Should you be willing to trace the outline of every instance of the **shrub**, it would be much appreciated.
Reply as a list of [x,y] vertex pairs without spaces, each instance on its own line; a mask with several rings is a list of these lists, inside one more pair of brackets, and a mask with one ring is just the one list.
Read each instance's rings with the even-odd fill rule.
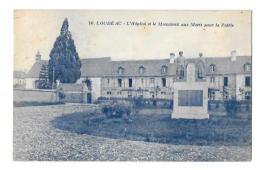
[[230,117],[235,117],[237,111],[237,107],[238,103],[235,99],[230,99],[232,100],[228,100],[224,102],[225,110],[227,111],[227,115]]
[[59,99],[62,103],[64,99],[65,99],[66,95],[62,88],[58,88],[57,90]]
[[102,105],[102,113],[104,113],[107,117],[111,118],[115,117],[116,118],[123,118],[124,114],[125,116],[129,116],[131,114],[132,110],[132,105],[130,104],[125,103],[121,102],[116,102],[114,103],[109,103]]
[[65,98],[65,93],[62,91],[60,91],[59,94],[59,99],[61,99],[61,100]]

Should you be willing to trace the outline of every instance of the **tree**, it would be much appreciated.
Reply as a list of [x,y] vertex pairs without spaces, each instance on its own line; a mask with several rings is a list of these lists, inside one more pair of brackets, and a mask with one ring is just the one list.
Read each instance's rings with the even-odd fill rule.
[[56,80],[60,80],[61,83],[74,83],[80,78],[81,74],[80,70],[81,66],[81,62],[75,47],[74,41],[72,38],[70,31],[68,30],[69,26],[69,24],[67,18],[63,21],[63,22],[60,33],[61,34],[57,37],[53,47],[50,53],[50,57],[48,65],[48,73],[49,79],[51,83],[56,82]]
[[43,64],[40,71],[39,76],[38,87],[36,88],[42,89],[46,89],[50,88],[49,80],[48,75],[48,66],[45,64]]

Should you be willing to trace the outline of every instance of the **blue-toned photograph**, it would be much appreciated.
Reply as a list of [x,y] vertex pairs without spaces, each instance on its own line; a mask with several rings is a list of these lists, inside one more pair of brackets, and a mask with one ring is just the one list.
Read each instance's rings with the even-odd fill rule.
[[13,82],[13,161],[20,161],[194,161],[198,162],[211,161],[252,161],[252,66],[251,41],[252,11],[228,10],[224,11],[154,10],[14,10],[14,59]]

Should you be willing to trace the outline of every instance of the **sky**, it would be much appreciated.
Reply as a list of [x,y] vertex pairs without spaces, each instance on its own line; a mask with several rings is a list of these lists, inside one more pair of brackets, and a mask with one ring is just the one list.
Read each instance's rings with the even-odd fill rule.
[[[251,55],[251,11],[178,11],[170,10],[160,11],[142,10],[137,11],[131,10],[15,10],[14,15],[14,70],[19,70],[28,71],[35,61],[35,55],[38,49],[42,55],[42,59],[48,60],[50,52],[56,39],[59,35],[61,26],[64,19],[68,17],[69,25],[69,29],[75,42],[76,48],[80,58],[110,57],[114,60],[123,60],[154,59],[169,58],[169,53],[173,52],[177,55],[179,51],[183,51],[185,57],[197,57],[201,51],[205,57],[223,57],[230,56],[231,50],[236,50],[238,55]],[[158,26],[158,22],[167,23],[179,23],[179,26]],[[115,23],[121,23],[121,25],[97,25],[97,23],[106,22],[111,21]],[[137,26],[126,25],[131,22],[142,22],[147,24],[147,25]],[[215,25],[211,27],[204,27],[206,23]],[[149,22],[157,24],[152,26],[148,26]],[[89,25],[92,20],[96,25]],[[196,23],[196,27],[190,25]],[[187,26],[180,26],[182,23]],[[215,27],[217,22],[219,27]],[[224,23],[225,27],[220,26]]]

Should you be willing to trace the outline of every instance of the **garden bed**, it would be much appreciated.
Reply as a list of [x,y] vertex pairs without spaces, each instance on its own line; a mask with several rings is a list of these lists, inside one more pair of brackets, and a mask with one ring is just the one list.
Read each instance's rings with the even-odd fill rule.
[[54,127],[64,130],[80,134],[85,134],[113,138],[118,138],[130,140],[139,140],[148,142],[152,142],[191,145],[251,145],[251,120],[234,118],[220,117],[214,117],[208,120],[173,120],[170,116],[171,110],[165,109],[142,109],[130,117],[131,121],[130,122],[120,118],[108,118],[104,115],[100,113],[75,113],[58,117],[52,121]]

